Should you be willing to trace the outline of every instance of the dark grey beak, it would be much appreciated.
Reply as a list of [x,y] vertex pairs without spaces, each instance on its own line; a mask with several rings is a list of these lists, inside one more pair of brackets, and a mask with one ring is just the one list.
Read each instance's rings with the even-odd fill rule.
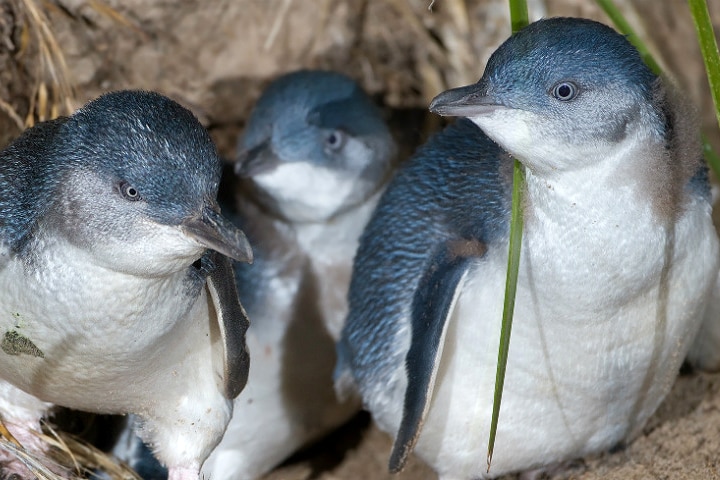
[[236,174],[241,177],[250,177],[273,169],[280,163],[276,156],[272,151],[268,140],[265,141],[250,149],[239,151],[236,157],[234,170]]
[[444,116],[453,116],[470,117],[490,113],[496,109],[505,107],[499,101],[492,96],[488,94],[486,83],[482,81],[475,84],[448,90],[436,96],[432,101],[429,107],[431,112]]
[[188,218],[181,223],[181,227],[185,234],[194,239],[202,245],[237,261],[252,263],[253,259],[253,254],[251,246],[244,233],[228,220],[223,217],[214,206],[205,206],[200,215]]

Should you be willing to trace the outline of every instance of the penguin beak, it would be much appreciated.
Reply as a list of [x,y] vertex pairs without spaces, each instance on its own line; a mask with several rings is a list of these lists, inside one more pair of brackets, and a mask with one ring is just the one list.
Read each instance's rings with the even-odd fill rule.
[[236,157],[234,169],[236,175],[246,178],[274,169],[280,163],[278,158],[273,152],[271,148],[270,141],[267,140],[252,148],[239,151]]
[[451,89],[441,93],[434,98],[429,106],[429,110],[434,113],[444,116],[450,116],[473,117],[490,113],[500,108],[506,108],[500,101],[488,93],[487,82],[480,80],[478,83],[462,87]]
[[251,246],[244,233],[228,220],[221,215],[216,204],[204,207],[200,215],[187,218],[181,223],[181,228],[184,233],[202,245],[235,260],[242,262],[253,263],[253,254]]

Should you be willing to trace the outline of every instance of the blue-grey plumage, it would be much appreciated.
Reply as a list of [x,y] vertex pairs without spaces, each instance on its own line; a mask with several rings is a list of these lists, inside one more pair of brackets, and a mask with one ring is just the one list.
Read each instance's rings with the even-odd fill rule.
[[[711,220],[707,176],[690,110],[663,79],[655,78],[626,39],[603,24],[581,19],[557,18],[537,21],[510,38],[493,54],[479,83],[438,94],[429,108],[439,114],[465,117],[431,139],[398,173],[383,196],[360,241],[349,294],[350,311],[338,347],[337,387],[356,387],[380,427],[396,437],[389,468],[399,471],[413,449],[445,479],[476,479],[542,467],[609,448],[636,435],[665,396],[702,323],[716,325],[714,299],[718,291],[718,240]],[[493,463],[488,473],[485,458],[492,406],[506,267],[511,154],[526,166],[525,215],[520,272],[508,366]],[[704,346],[699,364],[711,348]]]
[[[390,378],[378,378],[389,373],[398,360],[398,352],[393,344],[400,325],[393,322],[379,322],[381,318],[397,318],[408,308],[427,263],[438,253],[443,243],[454,238],[459,241],[473,239],[483,243],[503,241],[507,235],[506,221],[509,214],[510,168],[501,168],[504,159],[510,157],[468,120],[460,119],[430,139],[401,169],[389,185],[361,238],[349,294],[349,319],[338,348],[342,361],[351,361],[356,368],[354,373],[359,384],[371,379],[390,385]],[[355,356],[354,350],[372,351],[372,355]],[[477,196],[477,201],[468,204],[462,200]],[[367,316],[378,319],[374,321],[360,321]],[[381,291],[387,292],[384,298],[377,294]],[[397,249],[400,242],[404,248]]]
[[305,70],[286,74],[271,83],[256,104],[238,146],[236,170],[243,182],[236,191],[235,204],[228,207],[255,247],[256,261],[252,266],[236,264],[236,273],[241,296],[253,323],[248,332],[248,344],[253,361],[247,388],[236,402],[235,413],[223,439],[203,467],[203,473],[217,479],[254,479],[275,466],[296,450],[343,423],[360,408],[357,399],[337,400],[333,388],[332,373],[335,363],[335,344],[347,311],[346,297],[353,259],[361,233],[389,177],[394,159],[395,145],[381,113],[369,97],[351,78],[336,72]]
[[123,91],[102,95],[69,117],[42,123],[27,131],[0,154],[0,184],[6,194],[0,202],[0,235],[2,254],[0,268],[0,304],[6,313],[0,325],[3,336],[0,360],[0,408],[9,427],[35,447],[41,448],[27,429],[35,427],[50,403],[100,413],[136,413],[144,421],[144,436],[169,468],[172,479],[197,478],[202,463],[220,438],[230,417],[232,402],[247,380],[248,360],[244,337],[248,322],[237,295],[228,256],[239,261],[252,261],[252,250],[242,231],[220,215],[216,198],[221,164],[209,135],[190,112],[168,98],[151,92]]

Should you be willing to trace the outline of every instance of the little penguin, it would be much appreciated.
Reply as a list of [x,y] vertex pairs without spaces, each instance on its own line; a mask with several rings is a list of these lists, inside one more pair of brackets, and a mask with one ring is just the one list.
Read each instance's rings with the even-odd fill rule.
[[[221,438],[232,413],[233,401],[247,381],[249,360],[244,338],[249,323],[238,297],[231,261],[252,262],[252,249],[243,232],[221,215],[217,197],[222,163],[208,134],[191,112],[157,92],[120,91],[104,94],[69,116],[37,124],[0,153],[0,270],[0,414],[13,435],[30,450],[41,451],[44,447],[31,430],[40,430],[39,421],[53,404],[88,412],[136,414],[143,422],[142,435],[168,469],[170,480],[198,479],[201,465]],[[27,473],[5,454],[0,454],[4,472]]]
[[[666,80],[652,74],[628,39],[601,23],[577,18],[548,18],[531,24],[506,40],[491,56],[481,79],[475,84],[442,92],[431,103],[430,110],[441,115],[463,117],[432,138],[400,169],[385,191],[360,240],[349,293],[349,314],[338,345],[337,389],[358,391],[377,424],[395,438],[389,466],[394,473],[401,470],[413,450],[445,480],[492,478],[512,472],[539,471],[572,459],[607,450],[635,437],[669,391],[701,325],[717,332],[718,239],[712,223],[708,177],[691,111]],[[524,225],[514,319],[494,454],[488,469],[487,456],[507,264],[513,157],[525,166]],[[690,355],[698,364],[712,365],[711,346],[699,346]]]

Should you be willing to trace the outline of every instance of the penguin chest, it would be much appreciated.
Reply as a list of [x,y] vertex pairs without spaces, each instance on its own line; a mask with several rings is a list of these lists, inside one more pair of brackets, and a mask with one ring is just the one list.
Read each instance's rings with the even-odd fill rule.
[[[147,279],[116,273],[91,265],[85,265],[81,269],[66,261],[56,263],[50,257],[40,269],[19,260],[11,262],[0,273],[0,304],[3,314],[0,318],[0,333],[2,340],[0,363],[3,377],[26,391],[46,400],[79,408],[88,400],[96,410],[101,398],[112,399],[114,394],[107,387],[151,383],[152,373],[157,371],[192,350],[185,339],[192,331],[209,339],[208,306],[200,283],[196,287],[184,280],[185,272],[162,279]],[[108,399],[107,409],[116,409]]]

